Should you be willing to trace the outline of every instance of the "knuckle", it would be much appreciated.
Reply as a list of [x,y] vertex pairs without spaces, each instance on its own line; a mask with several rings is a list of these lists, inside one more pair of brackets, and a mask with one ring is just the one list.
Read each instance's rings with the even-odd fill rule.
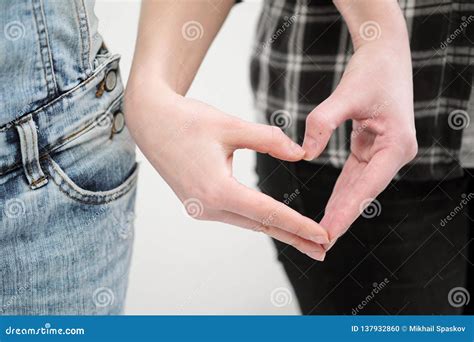
[[306,119],[306,124],[307,128],[314,128],[318,125],[318,121],[319,121],[317,114],[314,111],[308,115]]
[[278,143],[283,142],[286,137],[286,135],[280,127],[274,126],[270,126],[270,129],[271,139],[273,143]]
[[328,116],[314,110],[306,119],[306,127],[309,131],[307,132],[315,136],[318,136],[324,133],[332,130],[335,128],[331,120]]
[[235,118],[227,118],[223,125],[223,128],[232,133],[235,132],[244,132],[248,130],[248,123],[242,120]]

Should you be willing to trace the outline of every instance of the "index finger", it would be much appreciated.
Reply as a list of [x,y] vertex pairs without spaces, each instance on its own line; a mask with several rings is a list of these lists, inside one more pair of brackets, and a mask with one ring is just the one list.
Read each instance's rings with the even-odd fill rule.
[[228,195],[223,204],[226,210],[236,213],[254,220],[264,225],[272,225],[311,241],[322,244],[329,242],[328,235],[325,229],[313,220],[300,214],[286,205],[273,199],[273,198],[260,192],[249,188],[241,184],[233,179],[228,186]]

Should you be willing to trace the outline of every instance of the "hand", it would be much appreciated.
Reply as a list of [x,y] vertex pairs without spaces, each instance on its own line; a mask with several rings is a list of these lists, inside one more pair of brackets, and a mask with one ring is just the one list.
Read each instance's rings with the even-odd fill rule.
[[352,119],[351,151],[336,184],[325,210],[325,214],[320,224],[328,231],[332,246],[337,238],[344,234],[368,204],[386,187],[402,166],[414,158],[417,152],[417,146],[414,122],[414,117],[411,66],[409,47],[404,43],[399,45],[378,41],[360,46],[353,55],[337,88],[332,95],[309,114],[306,123],[306,131],[303,147],[306,151],[305,159],[309,160],[318,156],[326,146],[334,129],[348,119]]
[[197,219],[219,221],[238,226],[263,232],[274,238],[291,245],[315,259],[324,260],[325,252],[321,244],[328,243],[327,233],[319,224],[266,195],[242,185],[232,177],[232,166],[233,154],[236,149],[248,148],[263,153],[267,153],[277,158],[289,161],[301,160],[304,155],[303,149],[292,141],[278,128],[265,125],[249,123],[227,115],[212,107],[200,102],[183,97],[165,87],[138,85],[140,91],[129,91],[134,86],[128,85],[125,104],[127,124],[140,149],[185,205],[194,201],[194,208],[189,207],[189,213]]

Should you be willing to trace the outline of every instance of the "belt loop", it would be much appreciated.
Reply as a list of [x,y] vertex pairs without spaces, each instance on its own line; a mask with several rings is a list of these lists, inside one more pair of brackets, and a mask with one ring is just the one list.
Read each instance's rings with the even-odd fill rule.
[[37,133],[36,126],[31,114],[20,120],[16,125],[20,140],[23,168],[27,179],[30,186],[33,190],[41,187],[47,184],[48,180],[45,175],[39,163],[39,155]]

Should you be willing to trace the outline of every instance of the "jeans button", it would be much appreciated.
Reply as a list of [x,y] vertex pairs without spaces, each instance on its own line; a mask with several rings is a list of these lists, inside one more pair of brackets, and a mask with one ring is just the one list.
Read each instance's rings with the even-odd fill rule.
[[110,92],[111,91],[116,87],[117,81],[117,74],[115,70],[109,70],[105,78],[105,89]]
[[114,114],[113,128],[112,126],[112,129],[114,134],[118,134],[119,133],[124,129],[125,125],[125,118],[123,112],[119,111]]

